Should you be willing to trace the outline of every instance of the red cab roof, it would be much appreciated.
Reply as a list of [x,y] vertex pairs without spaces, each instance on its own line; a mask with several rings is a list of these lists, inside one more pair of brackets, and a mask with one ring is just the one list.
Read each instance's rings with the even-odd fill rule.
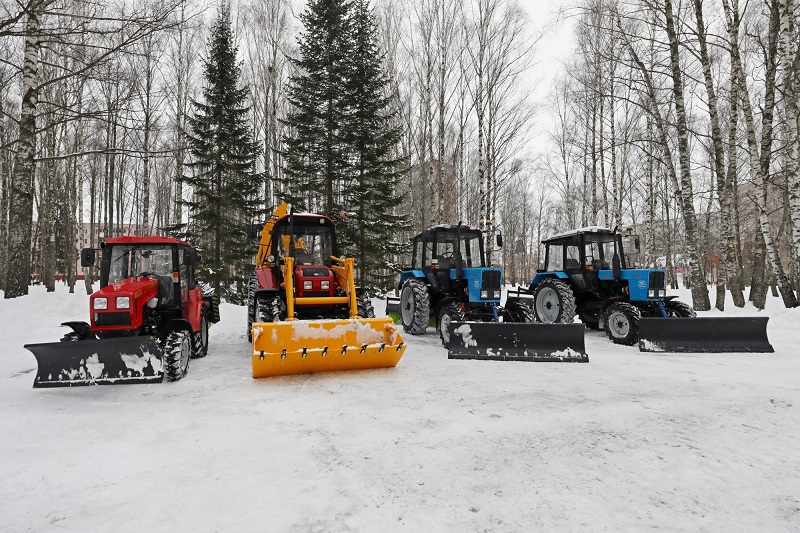
[[108,244],[182,244],[187,246],[191,246],[189,243],[172,237],[156,236],[122,236],[118,237],[113,237],[104,240]]

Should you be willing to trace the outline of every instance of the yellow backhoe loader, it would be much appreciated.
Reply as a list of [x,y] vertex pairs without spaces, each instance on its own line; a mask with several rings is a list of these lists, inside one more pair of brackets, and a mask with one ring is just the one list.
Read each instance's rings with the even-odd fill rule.
[[285,203],[278,206],[259,232],[257,227],[250,232],[251,236],[261,238],[254,271],[249,281],[247,333],[253,347],[252,374],[255,378],[295,374],[359,369],[396,367],[406,347],[391,318],[376,318],[369,298],[356,289],[354,278],[354,258],[340,258],[336,245],[335,225],[330,218],[317,214],[291,212]]

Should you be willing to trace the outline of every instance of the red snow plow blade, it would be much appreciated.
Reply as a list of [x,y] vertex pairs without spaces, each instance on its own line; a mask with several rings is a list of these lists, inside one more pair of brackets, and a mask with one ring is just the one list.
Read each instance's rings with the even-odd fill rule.
[[160,382],[163,378],[163,353],[155,338],[147,336],[133,336],[110,339],[70,341],[24,345],[37,358],[38,368],[33,387],[38,388],[79,386],[101,384],[119,384]]
[[589,362],[585,347],[583,324],[544,324],[522,323],[468,322],[451,322],[448,352],[448,359],[465,359],[544,362]]
[[757,353],[771,353],[775,351],[767,339],[767,327],[768,317],[714,317],[712,318],[641,318],[639,322],[639,349],[643,352],[710,353],[744,352]]

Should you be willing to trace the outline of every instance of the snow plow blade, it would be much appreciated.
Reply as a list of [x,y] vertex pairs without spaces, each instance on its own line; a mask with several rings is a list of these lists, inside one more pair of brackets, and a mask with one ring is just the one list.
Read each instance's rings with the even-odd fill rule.
[[641,318],[639,322],[639,349],[643,352],[712,353],[742,352],[771,353],[775,351],[768,340],[766,328],[769,317],[714,317],[712,318]]
[[467,322],[452,322],[448,347],[448,358],[511,361],[560,362],[589,362],[584,340],[584,324],[543,324],[521,323]]
[[24,347],[33,353],[38,363],[38,368],[33,387],[38,388],[79,386],[101,384],[119,384],[159,382],[163,379],[163,353],[157,341],[153,337],[132,336],[110,339],[71,341],[25,345]]
[[296,321],[265,323],[254,323],[252,331],[253,344],[252,373],[253,378],[322,372],[395,367],[404,353],[406,346],[391,319],[387,318],[351,319],[308,321]]

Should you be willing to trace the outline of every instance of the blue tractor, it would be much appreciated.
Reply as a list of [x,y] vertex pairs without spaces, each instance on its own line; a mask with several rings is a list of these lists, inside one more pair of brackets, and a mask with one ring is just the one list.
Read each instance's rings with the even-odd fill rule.
[[[500,307],[503,273],[500,267],[486,265],[482,231],[460,223],[456,225],[440,225],[427,229],[413,238],[412,266],[402,272],[398,285],[399,299],[388,299],[387,308],[389,312],[396,311],[399,315],[405,332],[415,335],[423,334],[431,322],[435,321],[435,325],[446,347],[450,339],[451,323],[468,321],[473,322],[517,322],[528,323],[533,321],[532,309],[519,297],[508,299],[504,307]],[[497,247],[502,246],[502,235],[497,235]]]
[[544,241],[545,249],[544,269],[537,272],[530,285],[529,293],[533,294],[533,305],[536,321],[544,323],[572,323],[576,314],[589,329],[605,329],[606,335],[616,344],[631,345],[638,341],[640,318],[695,317],[695,311],[688,305],[666,294],[666,274],[664,270],[630,268],[630,258],[639,252],[639,238],[628,228],[624,233],[600,227],[589,227],[558,234]]

